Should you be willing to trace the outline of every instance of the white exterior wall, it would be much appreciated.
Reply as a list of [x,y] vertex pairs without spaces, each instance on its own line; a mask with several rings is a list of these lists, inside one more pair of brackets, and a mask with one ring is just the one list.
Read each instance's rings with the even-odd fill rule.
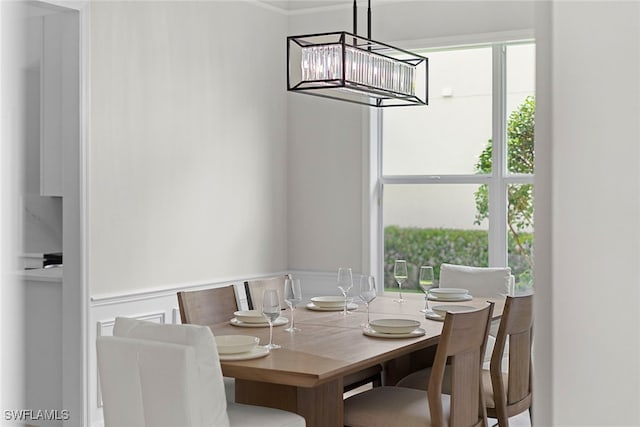
[[[468,49],[461,51],[423,53],[430,61],[429,106],[397,109],[386,109],[383,113],[383,174],[388,175],[473,175],[480,155],[492,137],[492,48],[485,46],[479,49]],[[431,185],[385,187],[384,196],[384,225],[398,225],[404,227],[474,229],[488,230],[488,221],[475,225],[476,208],[474,194],[480,185],[439,185],[435,183]],[[523,46],[508,49],[507,71],[508,75],[507,118],[523,102],[527,95],[534,95],[535,67],[533,45],[526,45],[530,55],[522,55]],[[452,95],[443,95],[444,90],[452,90]],[[469,70],[473,70],[473,78],[469,78]]]

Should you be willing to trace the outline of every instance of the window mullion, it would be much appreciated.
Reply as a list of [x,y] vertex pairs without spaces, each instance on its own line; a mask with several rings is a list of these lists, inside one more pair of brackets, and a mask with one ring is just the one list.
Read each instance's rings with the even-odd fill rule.
[[493,46],[492,99],[492,166],[491,181],[489,189],[489,265],[498,267],[507,266],[507,188],[504,179],[506,175],[506,51],[505,44],[497,44]]

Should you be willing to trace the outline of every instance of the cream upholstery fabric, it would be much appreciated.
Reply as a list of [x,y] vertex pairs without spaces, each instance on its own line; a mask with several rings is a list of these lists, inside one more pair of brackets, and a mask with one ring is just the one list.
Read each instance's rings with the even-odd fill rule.
[[[431,374],[431,368],[425,368],[408,375],[399,381],[398,382],[397,387],[404,387],[419,390],[426,390]],[[493,401],[493,390],[491,387],[491,375],[488,369],[482,369],[482,388],[484,391],[485,404],[490,408],[496,407]],[[447,394],[451,394],[451,370],[447,367],[444,372],[444,377],[442,381],[442,393]],[[510,376],[506,373],[501,376],[506,388],[507,381]]]
[[199,405],[205,413],[202,419],[211,421],[213,425],[222,427],[229,425],[226,409],[227,403],[217,349],[211,330],[207,327],[187,325],[161,324],[129,318],[120,317],[116,319],[113,334],[117,336],[157,341],[193,346],[195,350],[195,355],[200,379],[198,383],[199,392],[196,398],[200,400]]
[[[410,388],[425,391],[427,390],[427,385],[431,375],[431,368],[426,368],[415,372],[401,379],[395,386]],[[450,369],[446,366],[443,378],[442,389],[442,393],[450,395],[451,393],[451,382]]]
[[276,409],[259,406],[250,405],[235,403],[229,403],[227,407],[228,414],[230,421],[232,427],[305,427],[306,424],[304,418],[292,413]]
[[[356,427],[367,427],[372,425],[381,426],[423,427],[431,425],[430,413],[426,390],[422,391],[408,388],[388,387],[379,387],[350,397],[344,401],[345,426]],[[444,417],[448,422],[450,404],[448,395],[442,395]],[[402,413],[402,420],[398,420],[398,413]],[[393,412],[387,409],[393,407]]]
[[[105,427],[227,427],[306,427],[304,418],[294,413],[266,407],[227,403],[218,354],[213,335],[208,327],[193,325],[168,325],[126,318],[116,318],[113,337],[99,337],[97,343],[101,383],[104,400]],[[164,357],[157,356],[165,347],[181,354]],[[110,348],[104,341],[118,344]],[[140,348],[147,349],[143,356]]]
[[[485,297],[495,299],[503,299],[508,294],[511,274],[511,269],[508,267],[501,268],[483,267],[474,267],[442,263],[440,270],[439,288],[459,288],[468,289],[471,295],[475,297]],[[494,337],[497,335],[499,321],[492,322],[484,358],[485,365],[484,367],[488,368],[495,341]]]
[[223,377],[223,381],[225,393],[227,404],[233,402],[235,402],[235,378],[229,377]]
[[[420,390],[426,390],[431,373],[431,368],[427,368],[415,372],[401,379],[397,384],[398,387],[408,388]],[[483,383],[483,388],[485,399],[485,403],[487,407],[495,407],[491,379],[489,370],[483,369],[482,373]],[[443,381],[442,393],[447,394],[451,393],[450,369],[447,367],[444,374]],[[503,381],[506,387],[508,377],[508,373],[503,373]]]
[[511,271],[509,267],[501,268],[479,267],[474,267],[457,265],[442,263],[440,270],[440,274],[439,287],[460,288],[468,289],[471,294],[475,297],[504,298],[509,290],[509,279],[511,275]]
[[104,406],[105,427],[149,427],[170,427],[223,426],[228,425],[228,420],[219,420],[205,419],[197,403],[198,385],[199,381],[194,347],[189,346],[117,337],[99,337],[97,341],[98,363]]
[[[482,370],[483,380],[483,387],[485,399],[485,403],[488,408],[495,408],[495,403],[493,393],[491,378],[489,370]],[[506,390],[508,382],[508,373],[502,373],[502,380]]]

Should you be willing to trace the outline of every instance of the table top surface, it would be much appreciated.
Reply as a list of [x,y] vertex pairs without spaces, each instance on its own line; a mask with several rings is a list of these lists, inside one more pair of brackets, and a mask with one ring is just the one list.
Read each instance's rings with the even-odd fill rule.
[[[392,297],[379,296],[370,303],[370,320],[385,318],[403,318],[417,320],[425,331],[423,336],[407,338],[380,338],[364,335],[362,326],[367,320],[366,308],[363,303],[345,317],[342,311],[318,311],[307,309],[303,303],[295,310],[295,326],[301,330],[292,334],[283,330],[289,325],[273,327],[273,342],[283,347],[272,351],[266,357],[250,360],[221,362],[224,375],[244,379],[307,387],[313,387],[360,370],[437,343],[444,322],[427,319],[420,310],[424,305],[424,299],[407,298],[404,303],[395,302]],[[227,322],[210,325],[214,335],[250,335],[259,337],[261,346],[269,342],[269,328],[249,328],[234,326]],[[445,303],[447,304],[462,304],[479,308],[486,306],[487,298],[474,298],[470,301]],[[495,303],[494,318],[500,318],[504,304],[504,299],[492,299]],[[288,308],[282,316],[292,317]],[[444,303],[431,302],[433,306]]]

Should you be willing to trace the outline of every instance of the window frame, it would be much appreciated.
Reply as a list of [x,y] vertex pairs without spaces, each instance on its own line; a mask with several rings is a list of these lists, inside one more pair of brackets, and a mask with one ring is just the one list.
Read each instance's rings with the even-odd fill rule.
[[[448,46],[444,43],[437,47],[432,48],[426,47],[422,49],[443,50],[450,50],[458,48],[492,47],[492,170],[491,174],[417,175],[383,175],[383,109],[370,109],[369,120],[369,164],[373,166],[369,171],[369,184],[368,193],[371,197],[371,205],[369,210],[370,238],[370,269],[380,284],[384,284],[384,235],[383,212],[384,191],[385,185],[406,184],[445,185],[450,184],[487,184],[489,188],[489,222],[488,235],[489,267],[508,267],[508,245],[507,214],[508,207],[507,192],[509,185],[518,184],[533,184],[535,174],[512,174],[507,171],[507,137],[506,133],[508,117],[506,109],[507,101],[507,46],[521,44],[535,44],[535,40],[529,36],[514,39],[508,38],[488,41],[484,43],[460,43]],[[379,286],[379,292],[384,295],[384,288]]]

